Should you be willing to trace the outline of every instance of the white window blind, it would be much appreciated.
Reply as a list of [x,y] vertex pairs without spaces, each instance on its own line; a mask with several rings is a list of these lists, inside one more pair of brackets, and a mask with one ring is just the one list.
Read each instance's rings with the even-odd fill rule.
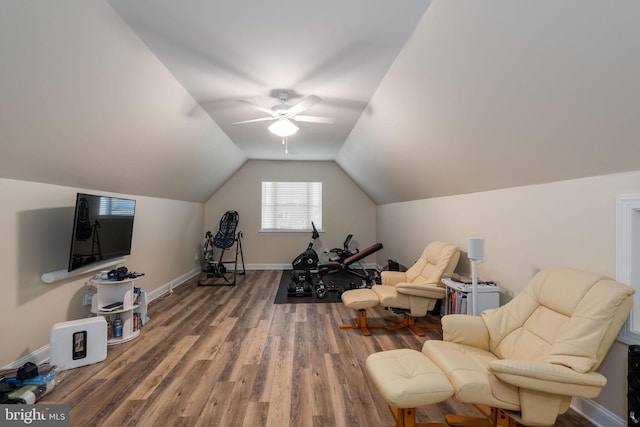
[[322,229],[322,181],[303,182],[262,181],[262,231],[305,231],[311,229],[311,222],[313,222],[318,230]]

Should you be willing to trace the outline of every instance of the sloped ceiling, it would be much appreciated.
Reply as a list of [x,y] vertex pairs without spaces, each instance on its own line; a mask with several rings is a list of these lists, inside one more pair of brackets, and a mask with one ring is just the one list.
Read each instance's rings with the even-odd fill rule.
[[207,114],[190,114],[199,105],[105,1],[100,0],[43,2],[27,0],[0,2],[0,57],[2,62],[0,76],[0,177],[130,194],[200,202],[206,201],[246,160],[246,156]]
[[[318,128],[306,130],[312,144],[306,152],[300,129],[300,152],[288,159],[334,159],[377,204],[381,204],[636,170],[640,151],[640,3],[635,1],[603,2],[596,0],[561,2],[545,1],[421,2],[404,29],[389,33],[394,45],[376,50],[364,37],[330,27],[341,22],[312,13],[292,15],[295,9],[283,9],[280,22],[255,9],[250,19],[233,21],[232,45],[216,39],[217,75],[234,81],[233,88],[246,87],[248,92],[222,93],[223,80],[213,94],[194,84],[193,54],[200,52],[185,38],[169,50],[183,54],[185,67],[193,71],[184,75],[168,65],[167,50],[153,45],[152,28],[132,24],[130,17],[111,5],[140,2],[63,0],[54,2],[26,1],[0,2],[0,177],[203,203],[249,158],[283,158],[282,147],[263,136],[245,140],[228,122],[236,117],[250,119],[232,98],[241,97],[269,106],[276,88],[293,89],[298,99],[315,92],[326,100],[307,114],[345,117],[330,141]],[[282,59],[269,51],[240,60],[238,39],[250,45],[265,34],[254,30],[260,16],[280,31],[282,42],[275,46],[281,54],[288,44],[311,47],[297,60],[307,69],[286,81],[266,77],[286,69],[269,67],[259,58]],[[368,18],[366,6],[360,8],[357,28],[376,45],[385,39],[373,30],[385,24],[379,9]],[[343,48],[309,68],[309,61],[324,55],[316,32],[324,30],[334,44],[341,41]],[[228,16],[239,16],[254,0],[224,3]],[[192,1],[187,6],[208,11],[218,2]],[[201,34],[188,19],[177,30]],[[314,31],[285,31],[289,22]],[[141,11],[153,18],[160,13],[160,6]],[[304,85],[301,76],[313,77]],[[275,2],[268,11],[283,6]]]
[[[428,7],[430,0],[405,1],[400,8],[396,2],[385,0],[330,0],[316,1],[282,0],[271,2],[260,0],[210,1],[194,0],[108,0],[110,4],[219,126],[250,159],[309,160],[333,160],[385,74]],[[269,118],[267,114],[237,100],[249,101],[267,109],[279,103],[277,94],[281,91],[290,93],[287,105],[295,105],[311,94],[319,96],[323,101],[303,111],[304,115],[335,118],[334,124],[295,122],[301,129],[289,138],[287,154],[280,139],[266,130],[272,122],[233,124],[239,121]]]
[[451,195],[599,175],[640,169],[640,2],[468,1],[436,1],[431,6],[371,100],[366,113],[362,115],[337,156],[337,163],[379,204]]

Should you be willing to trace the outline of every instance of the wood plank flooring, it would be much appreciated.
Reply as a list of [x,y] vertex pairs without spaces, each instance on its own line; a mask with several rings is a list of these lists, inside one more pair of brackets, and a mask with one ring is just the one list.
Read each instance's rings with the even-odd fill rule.
[[[393,425],[394,420],[387,406],[367,377],[363,362],[370,353],[397,348],[421,349],[424,339],[441,339],[438,330],[427,330],[427,338],[419,338],[407,330],[391,332],[376,328],[370,337],[364,337],[355,329],[340,330],[337,324],[354,321],[355,312],[340,304],[272,304],[282,271],[248,271],[234,287],[197,287],[195,278],[175,289],[173,295],[153,301],[149,306],[150,319],[136,340],[109,348],[106,362],[61,372],[58,386],[38,403],[65,403],[70,405],[71,426],[257,426],[344,427]],[[444,414],[451,412],[473,415],[481,414],[472,406],[450,399],[440,404],[417,409],[418,421],[444,422]],[[564,427],[593,425],[571,410],[559,418],[556,426]],[[368,310],[371,321],[379,323],[387,312],[379,308]]]

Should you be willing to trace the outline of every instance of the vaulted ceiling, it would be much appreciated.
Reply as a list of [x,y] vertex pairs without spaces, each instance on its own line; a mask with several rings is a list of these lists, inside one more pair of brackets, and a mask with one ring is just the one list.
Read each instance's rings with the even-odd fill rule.
[[[606,174],[638,169],[640,118],[640,3],[634,1],[528,2],[489,1],[481,2],[356,0],[315,2],[242,0],[237,2],[146,0],[63,0],[56,2],[25,1],[0,3],[0,150],[0,177],[199,202],[205,201],[248,159],[335,160],[377,204],[389,203]],[[266,116],[239,99],[270,108],[281,90],[289,91],[291,106],[313,93],[323,99],[303,114],[336,118],[335,124],[297,123],[301,130],[288,139],[289,153],[285,153],[279,138],[267,132],[268,121],[233,125],[237,122]]]
[[[402,7],[386,0],[330,0],[315,2],[301,2],[297,0],[282,0],[275,3],[258,0],[222,1],[207,1],[107,0],[119,14],[193,97],[202,108],[250,159],[333,160],[386,73],[429,5],[429,1],[410,1]],[[304,115],[325,116],[337,119],[333,125],[295,122],[301,129],[289,139],[290,148],[286,154],[280,138],[266,131],[271,122],[260,122],[238,125],[233,122],[266,117],[266,114],[238,101],[243,100],[268,108],[279,104],[278,94],[284,90],[290,95],[287,104],[294,105],[313,93],[323,101],[304,111]]]

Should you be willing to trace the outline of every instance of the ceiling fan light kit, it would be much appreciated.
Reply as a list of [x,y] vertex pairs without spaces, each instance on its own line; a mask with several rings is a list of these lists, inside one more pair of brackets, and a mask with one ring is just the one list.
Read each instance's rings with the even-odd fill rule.
[[312,94],[308,96],[298,103],[292,106],[286,104],[290,93],[283,91],[278,93],[280,104],[270,108],[266,108],[245,100],[237,100],[240,102],[247,104],[253,108],[268,114],[271,117],[266,117],[255,119],[234,122],[234,124],[242,124],[274,120],[276,121],[267,128],[274,134],[284,138],[294,134],[300,129],[291,121],[327,124],[335,123],[335,119],[327,117],[300,115],[303,111],[316,104],[321,102],[321,98]]
[[287,137],[296,133],[300,129],[289,120],[285,118],[280,118],[268,127],[268,128],[272,133],[281,137]]

